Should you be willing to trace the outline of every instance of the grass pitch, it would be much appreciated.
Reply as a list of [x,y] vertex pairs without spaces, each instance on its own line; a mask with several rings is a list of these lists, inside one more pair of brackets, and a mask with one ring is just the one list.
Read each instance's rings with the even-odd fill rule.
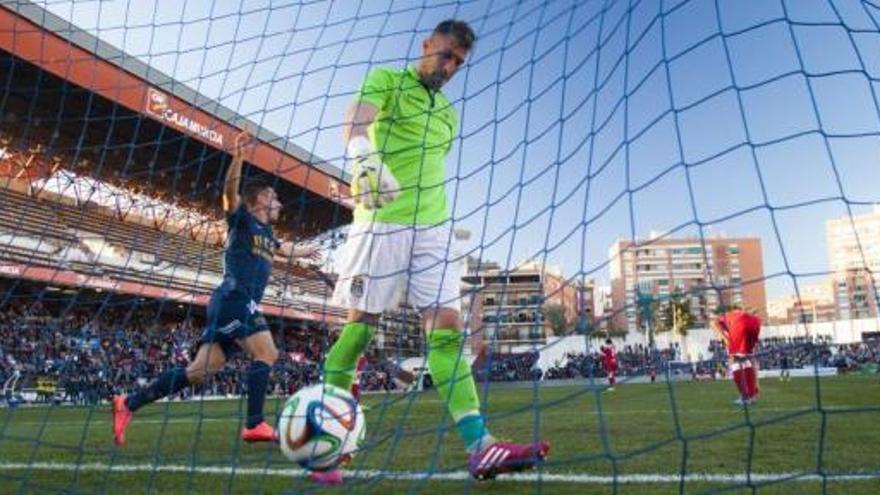
[[[237,400],[155,404],[140,410],[129,429],[127,446],[117,449],[112,444],[109,408],[36,407],[0,410],[0,493],[211,493],[463,493],[547,493],[596,494],[738,493],[779,494],[800,493],[880,494],[880,377],[852,376],[817,379],[763,380],[760,404],[745,410],[733,406],[734,388],[730,382],[625,384],[608,393],[589,386],[533,387],[490,386],[484,401],[490,414],[489,424],[496,437],[530,440],[537,432],[552,443],[551,457],[541,470],[478,484],[467,477],[463,448],[434,391],[410,395],[371,395],[366,397],[369,448],[356,458],[343,488],[316,488],[271,445],[244,445],[237,440],[245,402]],[[269,399],[268,411],[280,410],[281,400]]]

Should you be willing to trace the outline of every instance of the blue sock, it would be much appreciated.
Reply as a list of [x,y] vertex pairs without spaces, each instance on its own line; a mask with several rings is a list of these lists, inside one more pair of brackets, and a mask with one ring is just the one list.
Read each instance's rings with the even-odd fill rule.
[[129,396],[126,402],[128,409],[133,412],[145,405],[174,394],[185,388],[189,385],[185,369],[181,367],[177,367],[165,372],[150,384],[146,387]]
[[247,411],[246,428],[253,428],[264,420],[263,413],[263,409],[267,387],[271,370],[271,366],[263,361],[254,361],[250,366],[247,373]]
[[468,451],[476,451],[484,448],[491,443],[483,440],[490,438],[488,430],[485,424],[484,418],[480,413],[467,415],[461,418],[456,422],[456,426],[465,445]]

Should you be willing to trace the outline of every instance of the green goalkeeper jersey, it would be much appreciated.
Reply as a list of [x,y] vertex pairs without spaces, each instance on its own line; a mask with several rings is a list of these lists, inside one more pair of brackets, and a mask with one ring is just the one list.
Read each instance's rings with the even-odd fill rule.
[[448,153],[457,130],[457,114],[447,98],[440,91],[430,91],[422,85],[414,66],[401,70],[378,68],[369,71],[358,95],[358,101],[370,103],[379,109],[376,119],[369,129],[369,136],[384,163],[395,177],[401,188],[399,196],[392,202],[376,210],[367,210],[361,206],[356,207],[353,219],[357,222],[379,222],[408,225],[434,225],[448,220],[449,213],[445,182],[445,157]]

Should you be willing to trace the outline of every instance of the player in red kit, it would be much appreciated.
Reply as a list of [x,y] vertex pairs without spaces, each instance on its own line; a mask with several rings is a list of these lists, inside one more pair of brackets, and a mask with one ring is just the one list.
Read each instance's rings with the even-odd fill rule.
[[366,365],[366,357],[362,355],[358,359],[355,371],[355,377],[351,386],[351,394],[357,402],[360,402],[360,387],[361,379],[364,369]]
[[726,344],[734,381],[740,394],[737,404],[747,404],[753,402],[759,394],[758,377],[758,363],[753,354],[758,342],[761,326],[761,318],[741,309],[735,309],[721,315],[712,321],[712,326],[715,331]]
[[616,374],[618,370],[618,364],[616,350],[611,340],[612,339],[607,339],[604,346],[601,346],[600,349],[602,356],[603,367],[608,378],[609,386],[608,391],[613,391],[616,383]]

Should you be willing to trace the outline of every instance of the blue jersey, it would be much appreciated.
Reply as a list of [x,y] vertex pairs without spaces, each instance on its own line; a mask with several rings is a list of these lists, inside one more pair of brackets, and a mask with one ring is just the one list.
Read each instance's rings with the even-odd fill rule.
[[273,257],[280,244],[274,237],[271,227],[260,222],[242,206],[240,206],[227,215],[228,235],[224,256],[224,278],[221,288],[224,292],[233,292],[245,295],[254,301],[259,303],[267,286],[272,266]]

